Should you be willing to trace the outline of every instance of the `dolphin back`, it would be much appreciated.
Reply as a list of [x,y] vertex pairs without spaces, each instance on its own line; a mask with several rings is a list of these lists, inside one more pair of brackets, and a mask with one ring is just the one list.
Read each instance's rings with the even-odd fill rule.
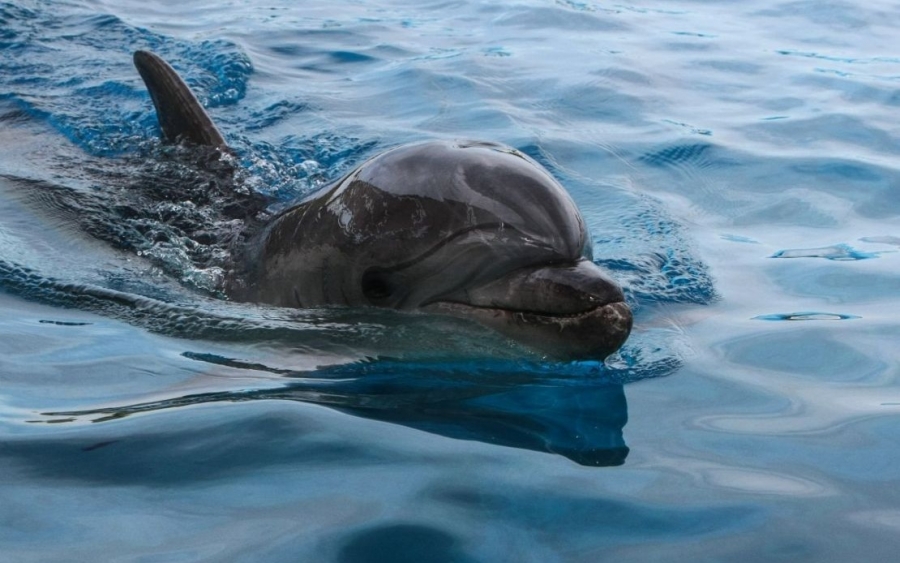
[[227,150],[227,146],[223,137],[197,99],[185,83],[171,66],[155,54],[139,50],[134,53],[134,63],[142,78],[149,92],[157,113],[158,121],[164,137],[168,142],[185,142]]

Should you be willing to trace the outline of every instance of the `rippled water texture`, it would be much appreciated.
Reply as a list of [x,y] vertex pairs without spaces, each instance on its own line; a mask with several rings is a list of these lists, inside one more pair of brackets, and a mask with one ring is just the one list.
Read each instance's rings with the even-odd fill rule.
[[[606,4],[588,2],[448,3],[138,2],[0,2],[0,491],[0,561],[535,561],[891,561],[900,546],[900,387],[900,159],[900,65],[896,38],[900,9],[890,2],[657,2]],[[508,143],[541,162],[569,189],[590,224],[595,260],[620,280],[635,314],[635,332],[620,353],[603,362],[557,363],[461,320],[373,311],[291,311],[229,303],[217,291],[234,236],[266,213],[249,189],[283,204],[310,193],[374,154],[402,143],[435,138],[476,138]],[[148,95],[130,61],[135,49],[151,49],[170,61],[197,93],[234,150],[242,192],[222,184],[190,154],[161,144]]]

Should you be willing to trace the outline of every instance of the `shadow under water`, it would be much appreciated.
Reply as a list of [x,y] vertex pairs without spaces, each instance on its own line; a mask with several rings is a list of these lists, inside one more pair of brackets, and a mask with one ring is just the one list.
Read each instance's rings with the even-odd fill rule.
[[[269,400],[296,401],[322,405],[360,417],[393,423],[452,438],[561,455],[579,464],[587,466],[615,466],[623,464],[629,451],[622,434],[628,419],[626,398],[623,385],[610,380],[606,373],[587,381],[549,381],[534,370],[514,370],[510,364],[488,374],[473,363],[429,365],[406,362],[376,361],[326,368],[310,373],[281,373],[293,381],[279,388],[198,393],[154,401],[80,410],[41,413],[48,418],[29,421],[34,423],[105,422],[143,413],[214,403]],[[221,358],[186,353],[185,357],[221,364],[226,362]],[[246,365],[244,369],[282,371],[257,365]],[[604,370],[596,365],[591,369]]]

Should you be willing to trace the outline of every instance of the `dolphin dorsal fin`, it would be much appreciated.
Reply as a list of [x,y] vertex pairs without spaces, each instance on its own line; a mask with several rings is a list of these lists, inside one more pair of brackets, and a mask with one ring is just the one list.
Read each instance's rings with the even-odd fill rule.
[[227,151],[228,148],[223,137],[189,88],[173,68],[160,57],[150,52],[139,50],[134,53],[134,63],[148,90],[156,110],[159,124],[162,130],[164,139],[171,142],[186,141],[199,145],[215,147]]

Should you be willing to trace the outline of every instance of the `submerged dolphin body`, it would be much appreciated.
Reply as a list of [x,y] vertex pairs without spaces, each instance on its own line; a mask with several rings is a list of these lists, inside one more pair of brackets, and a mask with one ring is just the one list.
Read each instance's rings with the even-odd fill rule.
[[[631,331],[632,315],[619,286],[590,260],[590,240],[581,214],[563,187],[541,166],[517,150],[494,143],[436,141],[398,147],[371,158],[338,181],[278,214],[241,252],[241,265],[225,284],[225,291],[232,299],[301,308],[328,305],[371,306],[439,313],[475,320],[521,342],[558,357],[604,358],[622,346]],[[228,150],[225,141],[193,94],[170,66],[151,52],[137,51],[133,60],[148,88],[165,138]]]

